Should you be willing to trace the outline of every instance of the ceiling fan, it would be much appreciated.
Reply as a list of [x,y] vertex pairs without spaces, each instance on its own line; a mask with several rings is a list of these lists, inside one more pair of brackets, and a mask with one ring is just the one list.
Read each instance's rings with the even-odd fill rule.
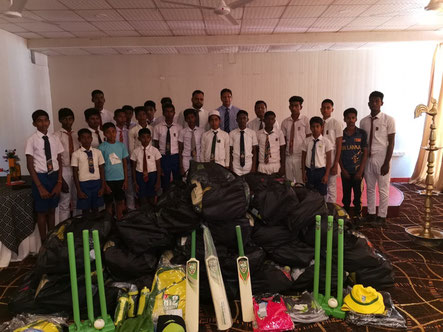
[[28,0],[9,0],[9,6],[7,10],[3,13],[6,16],[10,18],[21,18],[22,16],[22,12],[26,5],[27,1]]
[[238,0],[231,2],[228,6],[224,0],[220,0],[216,7],[205,6],[201,5],[197,5],[170,0],[162,0],[162,2],[167,3],[202,9],[208,9],[213,11],[214,13],[233,25],[240,25],[237,21],[231,14],[232,10],[243,6],[253,1],[254,0]]

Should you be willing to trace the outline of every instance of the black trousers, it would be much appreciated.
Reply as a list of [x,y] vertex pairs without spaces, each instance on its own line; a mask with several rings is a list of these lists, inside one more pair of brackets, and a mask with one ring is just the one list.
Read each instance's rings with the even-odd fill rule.
[[321,181],[326,172],[326,167],[311,169],[307,167],[306,168],[307,182],[307,186],[308,188],[317,190],[321,195],[325,196],[327,193],[327,184],[323,184]]
[[350,212],[351,196],[352,190],[354,193],[353,206],[354,204],[354,215],[358,217],[361,213],[361,203],[362,183],[362,179],[358,180],[355,179],[355,174],[350,174],[350,179],[342,178],[343,197],[342,201],[344,208],[348,213]]

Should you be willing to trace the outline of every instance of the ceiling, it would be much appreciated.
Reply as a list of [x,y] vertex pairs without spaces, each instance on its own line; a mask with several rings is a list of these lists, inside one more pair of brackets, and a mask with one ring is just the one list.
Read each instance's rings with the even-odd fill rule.
[[[375,40],[382,40],[380,32],[386,32],[394,39],[395,33],[401,33],[403,40],[415,41],[420,40],[424,33],[432,32],[432,39],[443,41],[443,12],[432,12],[423,10],[430,0],[256,0],[243,7],[233,10],[232,15],[241,23],[237,26],[230,25],[211,11],[164,3],[160,0],[28,0],[22,18],[10,18],[0,14],[0,28],[29,40],[30,48],[49,55],[176,54],[234,53],[241,52],[285,52],[309,50],[359,49],[379,44],[373,42],[371,36],[378,36]],[[174,0],[179,2],[216,7],[218,0]],[[293,36],[302,36],[292,43],[275,43],[271,42]],[[9,1],[1,0],[0,11],[6,11]],[[317,38],[324,33],[328,36],[340,35],[345,38]],[[241,42],[254,37],[257,42]],[[359,38],[347,38],[358,34]],[[186,39],[188,43],[176,43]],[[232,45],[225,44],[232,39]],[[217,40],[224,41],[219,46]],[[310,43],[310,36],[315,37]]]

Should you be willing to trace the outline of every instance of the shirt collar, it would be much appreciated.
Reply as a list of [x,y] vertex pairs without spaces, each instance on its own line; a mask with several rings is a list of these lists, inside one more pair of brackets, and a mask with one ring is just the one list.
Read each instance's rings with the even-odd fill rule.
[[72,130],[70,131],[72,132],[68,132],[66,129],[62,128],[61,127],[60,131],[68,134],[71,133],[75,132]]
[[100,128],[95,129],[95,130],[90,127],[87,128],[93,133],[96,133],[97,129],[100,133]]
[[46,135],[41,132],[37,130],[36,133],[39,138],[44,138],[42,137],[47,136],[48,136],[49,138],[50,134],[48,131]]
[[312,136],[310,136],[312,140],[313,141],[318,140],[319,141],[323,140],[323,135],[320,134],[320,135],[317,139]]
[[81,151],[83,152],[88,151],[92,151],[93,147],[92,149],[92,145],[89,150],[87,150],[82,146],[80,146]]

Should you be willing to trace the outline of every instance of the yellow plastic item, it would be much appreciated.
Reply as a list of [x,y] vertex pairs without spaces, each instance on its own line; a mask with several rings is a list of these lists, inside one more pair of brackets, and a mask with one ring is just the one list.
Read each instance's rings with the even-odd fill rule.
[[63,331],[62,327],[56,324],[47,321],[41,320],[37,321],[29,324],[25,326],[14,330],[14,332],[26,332],[30,331],[34,332],[38,331],[45,332],[61,332]]

